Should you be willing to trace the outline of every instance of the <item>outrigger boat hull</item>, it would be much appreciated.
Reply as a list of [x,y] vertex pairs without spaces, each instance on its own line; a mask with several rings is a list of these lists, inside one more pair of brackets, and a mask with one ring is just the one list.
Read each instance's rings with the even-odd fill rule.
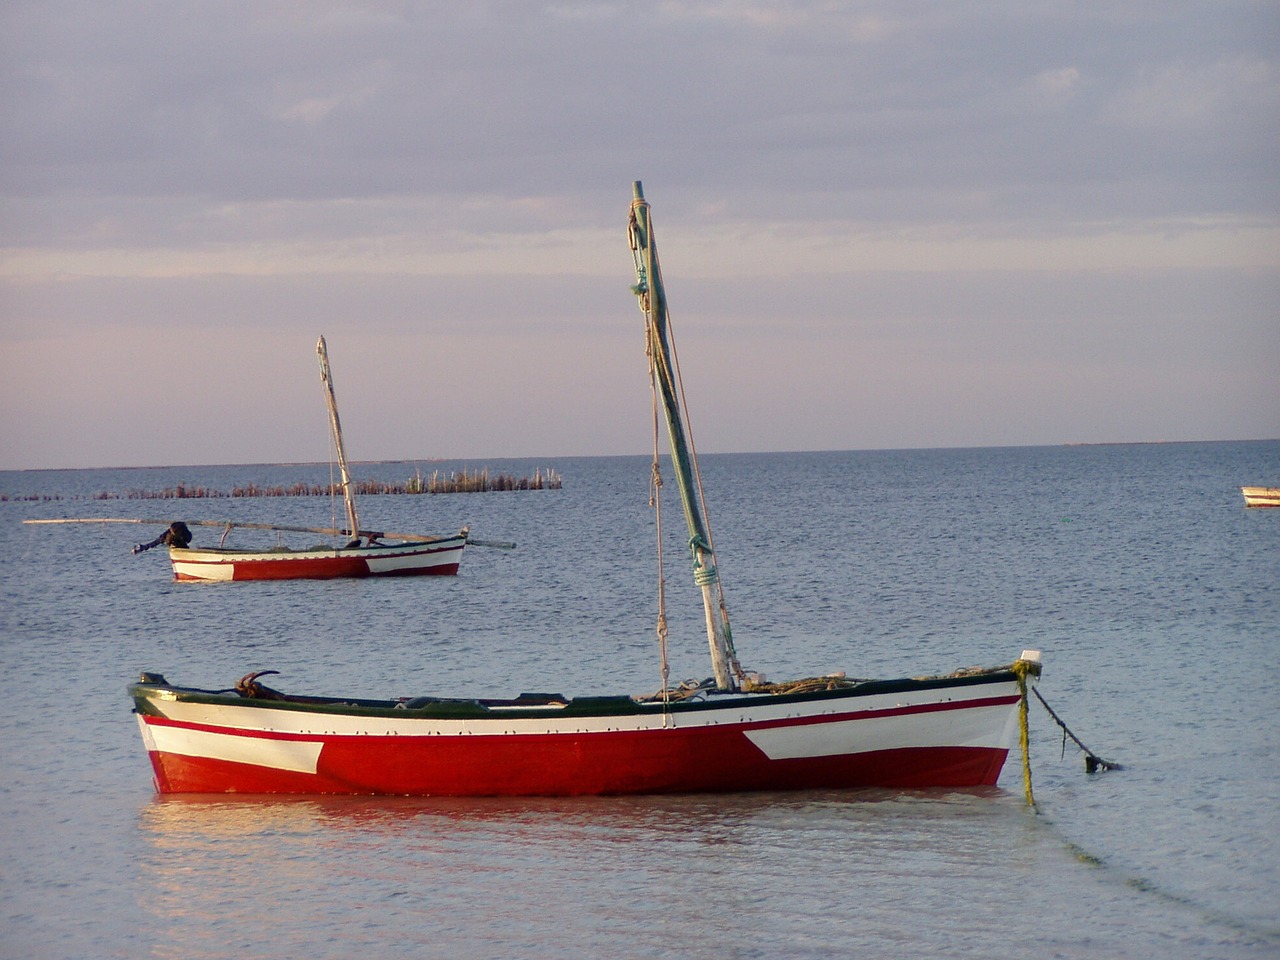
[[354,578],[386,576],[456,575],[467,538],[465,531],[454,537],[442,537],[426,543],[405,543],[339,548],[325,547],[306,550],[240,550],[217,548],[168,548],[175,578],[180,581],[231,581]]
[[162,676],[147,674],[129,689],[159,793],[332,794],[462,796],[558,796],[797,790],[820,788],[958,788],[994,785],[1016,737],[1024,687],[1015,666],[939,678],[856,682],[839,689],[777,694],[709,693],[701,700],[668,703],[624,697],[565,698],[530,694],[506,701],[421,698],[393,701],[321,698],[257,699],[230,692],[173,687]]

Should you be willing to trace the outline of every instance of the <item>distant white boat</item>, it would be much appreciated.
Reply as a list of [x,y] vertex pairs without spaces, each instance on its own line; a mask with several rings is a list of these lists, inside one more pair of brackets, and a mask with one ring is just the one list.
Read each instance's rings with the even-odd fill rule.
[[1241,490],[1247,507],[1280,507],[1280,487],[1242,486]]

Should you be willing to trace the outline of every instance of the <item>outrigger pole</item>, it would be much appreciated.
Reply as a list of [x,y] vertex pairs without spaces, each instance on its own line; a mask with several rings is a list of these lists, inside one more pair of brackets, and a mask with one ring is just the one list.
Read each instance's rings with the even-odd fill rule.
[[[386,531],[359,530],[281,525],[247,522],[186,520],[186,524],[230,530],[237,528],[288,532],[311,533],[322,535],[373,538],[428,543],[451,539],[453,537],[409,534]],[[28,519],[22,522],[29,524],[112,523],[168,526],[172,521],[166,520],[128,518],[108,518],[89,517],[77,518]],[[507,549],[515,549],[515,542],[476,540],[469,538],[465,541],[468,545]]]

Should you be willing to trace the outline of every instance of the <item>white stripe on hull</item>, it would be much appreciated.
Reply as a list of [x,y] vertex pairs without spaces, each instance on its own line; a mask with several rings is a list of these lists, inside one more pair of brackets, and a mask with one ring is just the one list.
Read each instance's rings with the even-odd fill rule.
[[172,563],[175,576],[181,579],[187,578],[214,581],[232,581],[234,574],[234,563],[222,562],[191,562],[181,561],[174,559]]
[[269,739],[147,724],[140,715],[139,722],[147,751],[251,764],[279,770],[315,774],[322,745],[319,741]]
[[406,569],[423,569],[456,561],[457,557],[453,551],[441,551],[430,555],[420,553],[409,555],[379,556],[366,556],[365,560],[372,574],[383,574]]
[[862,717],[832,722],[746,730],[744,735],[771,760],[829,757],[888,749],[936,746],[940,744],[969,747],[1007,747],[1009,742],[1004,733],[1004,724],[997,727],[992,721],[990,705],[932,713],[916,713],[879,717]]

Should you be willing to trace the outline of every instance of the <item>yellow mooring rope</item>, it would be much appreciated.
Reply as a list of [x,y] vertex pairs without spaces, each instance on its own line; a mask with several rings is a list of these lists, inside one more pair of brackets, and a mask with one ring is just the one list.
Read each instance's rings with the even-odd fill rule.
[[1027,676],[1033,673],[1038,676],[1040,671],[1040,664],[1033,661],[1020,659],[1013,664],[1011,668],[1017,678],[1020,692],[1019,713],[1020,739],[1025,790],[1028,805],[1038,814],[1039,810],[1034,798],[1029,751],[1028,708],[1028,697]]

